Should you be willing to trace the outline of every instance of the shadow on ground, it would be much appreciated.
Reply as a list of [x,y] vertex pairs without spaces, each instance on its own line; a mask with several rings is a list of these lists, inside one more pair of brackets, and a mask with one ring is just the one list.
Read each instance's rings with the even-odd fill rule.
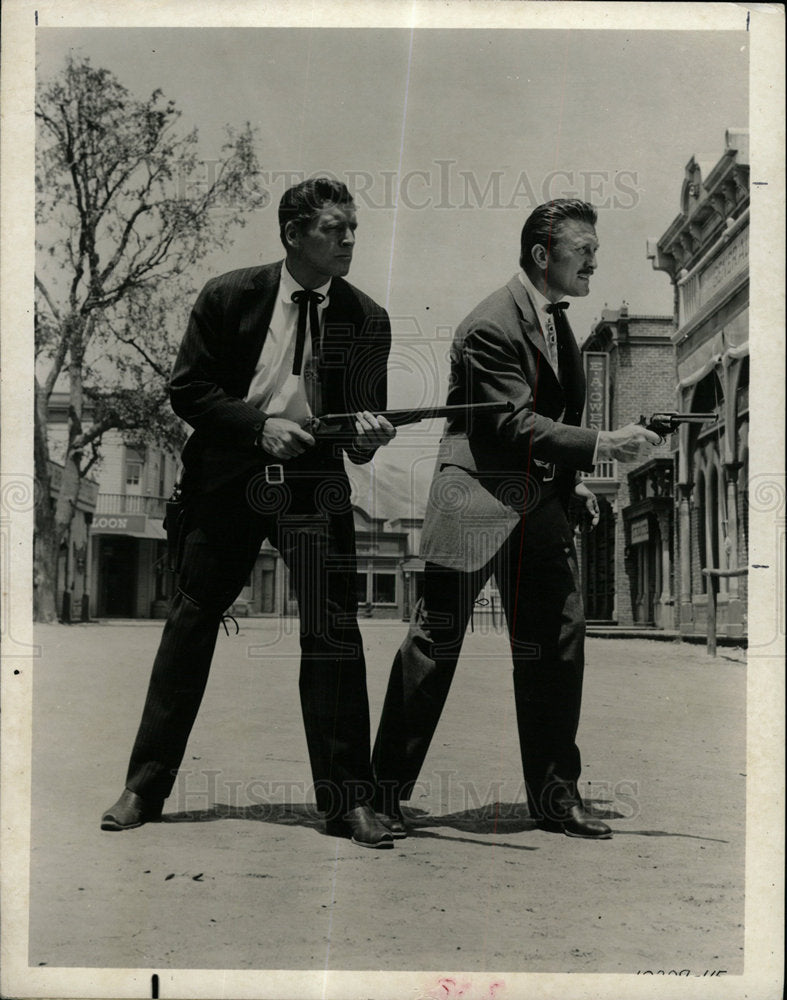
[[[531,832],[538,829],[537,822],[530,816],[526,803],[496,803],[447,814],[434,816],[421,809],[405,807],[404,812],[410,837],[439,837],[446,840],[455,839],[437,831],[448,828],[462,833],[486,836],[500,836]],[[163,814],[162,823],[203,823],[229,819],[270,823],[277,825],[306,827],[324,835],[324,817],[313,804],[262,803],[242,807],[217,804],[206,810],[194,810]],[[665,830],[634,830],[617,827],[612,831],[616,835],[651,837],[672,837],[726,843],[723,839]],[[626,819],[623,814],[613,809],[607,800],[591,800],[584,803],[592,816],[605,820]]]
[[[416,836],[433,828],[450,828],[460,832],[484,835],[517,834],[537,829],[537,823],[530,815],[526,803],[497,802],[483,806],[435,816],[419,808],[405,807],[404,814],[410,832]],[[262,803],[241,807],[217,803],[208,809],[165,813],[162,817],[163,823],[199,823],[230,819],[270,823],[285,826],[299,826],[322,831],[325,817],[311,804]],[[586,801],[587,812],[601,820],[626,818],[603,800]],[[659,831],[651,831],[655,836]]]

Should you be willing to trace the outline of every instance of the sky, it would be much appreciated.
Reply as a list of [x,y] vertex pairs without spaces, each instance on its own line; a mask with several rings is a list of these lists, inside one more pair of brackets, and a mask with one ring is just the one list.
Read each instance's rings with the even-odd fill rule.
[[[670,315],[673,301],[670,281],[646,258],[646,239],[661,236],[678,213],[684,168],[693,156],[711,166],[723,155],[726,128],[748,127],[748,38],[743,18],[740,31],[696,31],[275,28],[40,28],[37,33],[37,78],[44,81],[60,71],[69,52],[110,70],[140,99],[160,87],[182,112],[183,129],[197,126],[206,163],[218,155],[225,125],[249,122],[258,130],[257,151],[272,199],[229,244],[202,261],[195,283],[227,270],[281,258],[275,207],[285,187],[307,175],[326,171],[344,180],[355,193],[360,227],[350,280],[388,308],[393,324],[389,406],[435,405],[444,402],[450,335],[457,324],[480,300],[505,283],[517,269],[520,226],[534,205],[553,197],[579,196],[598,205],[599,261],[588,297],[571,301],[570,320],[581,341],[605,307],[618,308],[625,299],[632,314]],[[401,431],[397,447],[428,441]],[[665,388],[665,405],[672,406],[672,386]],[[389,451],[383,463],[407,456]]]

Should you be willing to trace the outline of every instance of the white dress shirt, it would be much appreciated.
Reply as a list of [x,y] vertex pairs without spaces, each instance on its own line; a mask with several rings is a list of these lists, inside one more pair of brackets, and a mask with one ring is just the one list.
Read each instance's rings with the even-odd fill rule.
[[[310,332],[307,324],[301,375],[293,375],[292,370],[296,340],[299,305],[291,300],[292,293],[303,288],[289,273],[285,262],[282,267],[278,292],[266,337],[245,399],[269,416],[282,417],[302,425],[310,417],[314,415],[316,375]],[[321,325],[324,311],[329,301],[328,295],[331,279],[314,291],[326,296],[317,307]]]
[[550,301],[532,282],[524,271],[520,270],[518,278],[528,293],[535,308],[547,347],[547,357],[555,373],[559,379],[557,340],[556,330],[553,313],[547,312],[547,308],[551,305]]

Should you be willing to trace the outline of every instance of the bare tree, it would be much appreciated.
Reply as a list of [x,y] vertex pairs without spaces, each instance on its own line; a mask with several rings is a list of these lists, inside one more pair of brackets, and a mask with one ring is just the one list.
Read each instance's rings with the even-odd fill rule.
[[[70,58],[60,76],[40,88],[35,110],[38,127],[36,159],[37,220],[35,433],[36,512],[34,570],[36,620],[50,620],[56,615],[56,579],[58,550],[72,523],[82,480],[99,455],[102,436],[113,428],[136,440],[178,445],[183,432],[166,404],[166,381],[175,350],[170,319],[183,317],[190,271],[202,257],[225,243],[233,229],[244,224],[244,215],[267,204],[249,124],[237,131],[228,126],[221,156],[207,164],[199,159],[197,130],[179,130],[180,111],[157,90],[146,100],[138,100],[106,69],[94,68],[88,60]],[[47,427],[48,406],[54,391],[68,393],[68,416],[62,480],[57,502],[52,505]]]

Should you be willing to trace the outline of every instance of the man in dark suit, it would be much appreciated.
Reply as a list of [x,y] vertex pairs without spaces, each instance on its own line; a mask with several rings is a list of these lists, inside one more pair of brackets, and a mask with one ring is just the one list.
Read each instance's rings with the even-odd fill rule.
[[598,460],[631,459],[659,444],[658,436],[635,423],[610,433],[580,428],[586,390],[579,351],[564,314],[563,296],[585,296],[597,262],[596,212],[587,202],[561,199],[535,208],[521,232],[520,273],[476,307],[457,329],[453,347],[448,404],[512,401],[513,413],[450,420],[440,445],[422,533],[421,554],[426,561],[423,597],[393,666],[372,759],[379,790],[377,808],[402,830],[400,800],[409,798],[423,763],[449,689],[474,601],[485,582],[494,574],[508,624],[514,667],[514,688],[522,761],[531,815],[545,828],[581,838],[609,838],[610,827],[587,813],[579,796],[580,753],[575,741],[579,719],[584,660],[584,619],[575,552],[566,509],[573,491],[598,522],[597,499],[579,479],[577,470],[590,471]]
[[[371,810],[370,733],[364,657],[357,619],[354,523],[342,450],[356,463],[366,462],[396,434],[389,422],[372,414],[385,408],[390,325],[386,311],[346,281],[355,241],[356,213],[345,185],[322,178],[305,182],[285,192],[279,207],[280,235],[286,250],[286,261],[232,272],[209,281],[196,301],[170,380],[172,409],[194,428],[183,452],[183,508],[177,589],[153,667],[148,693],[121,797],[102,817],[102,830],[128,830],[158,818],[172,787],[204,692],[220,622],[248,578],[264,539],[269,539],[285,560],[298,599],[301,624],[300,696],[318,808],[326,814],[328,833],[347,836],[366,847],[391,847],[394,839]],[[341,444],[314,438],[305,427],[310,417],[327,412],[356,412],[355,433]]]

